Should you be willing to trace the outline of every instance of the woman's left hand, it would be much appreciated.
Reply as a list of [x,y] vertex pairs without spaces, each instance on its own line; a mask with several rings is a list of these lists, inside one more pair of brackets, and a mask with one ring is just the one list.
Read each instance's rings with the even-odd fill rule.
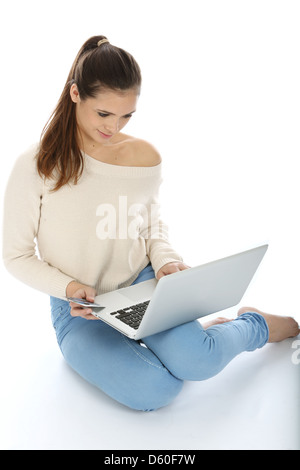
[[166,264],[161,268],[160,268],[157,274],[157,278],[158,280],[164,276],[167,275],[187,269],[191,268],[185,264],[181,262],[171,262]]

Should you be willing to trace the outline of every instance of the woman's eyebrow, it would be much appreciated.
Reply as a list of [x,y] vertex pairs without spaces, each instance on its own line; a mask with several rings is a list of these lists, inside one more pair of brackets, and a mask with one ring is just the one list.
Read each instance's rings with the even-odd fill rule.
[[[110,115],[115,116],[115,114],[111,112],[104,110],[97,109],[97,112],[101,112],[101,113]],[[133,111],[126,114],[124,116],[130,115],[136,112],[136,110],[133,110]]]

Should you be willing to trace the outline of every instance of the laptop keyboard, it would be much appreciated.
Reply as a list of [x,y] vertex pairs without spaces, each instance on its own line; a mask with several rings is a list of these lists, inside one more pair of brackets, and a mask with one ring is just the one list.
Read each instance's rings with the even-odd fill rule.
[[141,321],[150,301],[151,300],[136,304],[126,308],[110,313],[112,315],[116,315],[115,319],[116,318],[135,329],[138,329],[139,326]]

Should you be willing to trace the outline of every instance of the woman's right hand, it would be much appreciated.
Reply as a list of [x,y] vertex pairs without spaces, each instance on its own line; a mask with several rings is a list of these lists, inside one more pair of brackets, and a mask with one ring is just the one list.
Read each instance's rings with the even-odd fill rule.
[[[93,287],[81,284],[75,281],[73,281],[67,285],[66,293],[67,297],[73,297],[88,300],[86,301],[94,302],[96,291]],[[85,319],[92,320],[98,320],[92,313],[92,308],[82,307],[74,302],[70,302],[71,311],[70,312],[71,316],[77,317],[81,317]]]

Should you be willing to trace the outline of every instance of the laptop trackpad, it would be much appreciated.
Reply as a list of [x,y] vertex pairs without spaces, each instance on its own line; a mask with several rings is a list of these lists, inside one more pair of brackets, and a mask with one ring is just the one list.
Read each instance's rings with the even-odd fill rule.
[[156,286],[158,281],[155,279],[152,279],[145,281],[135,285],[120,289],[119,290],[118,292],[128,298],[134,303],[136,303],[140,302],[144,300],[149,300],[151,297]]

